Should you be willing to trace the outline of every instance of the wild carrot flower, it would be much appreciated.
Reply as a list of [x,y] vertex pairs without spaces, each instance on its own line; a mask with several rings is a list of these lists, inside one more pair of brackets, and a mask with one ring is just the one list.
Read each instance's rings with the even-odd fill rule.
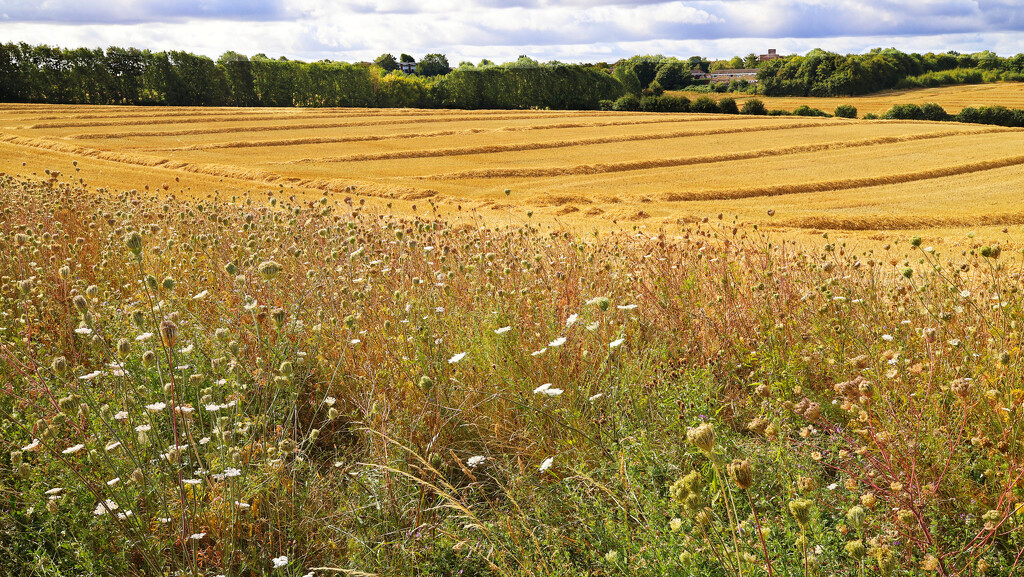
[[447,360],[449,364],[453,364],[457,363],[467,356],[467,352],[463,352],[461,353],[457,353]]
[[282,556],[274,558],[272,560],[273,565],[275,569],[278,568],[285,567],[288,563],[288,558],[286,555],[282,555]]
[[467,461],[467,465],[472,468],[475,468],[481,464],[486,460],[486,457],[478,455],[479,456],[474,456],[470,457]]
[[541,472],[547,471],[553,465],[554,457],[549,457],[542,462],[539,468]]

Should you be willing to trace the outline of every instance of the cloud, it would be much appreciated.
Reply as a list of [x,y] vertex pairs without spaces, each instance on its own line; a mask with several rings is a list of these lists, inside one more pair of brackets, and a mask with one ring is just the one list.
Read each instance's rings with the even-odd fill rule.
[[179,21],[198,19],[216,19],[236,21],[271,21],[295,17],[294,12],[286,7],[286,0],[204,0],[197,2],[187,2],[160,0],[42,0],[37,2],[22,0],[0,0],[0,14],[5,22],[19,22],[62,23],[73,25],[144,23]]
[[525,53],[542,60],[586,61],[609,60],[637,53],[721,57],[763,51],[772,46],[788,52],[805,52],[814,46],[845,53],[877,46],[892,46],[908,51],[993,50],[1001,54],[1021,53],[1024,21],[1018,0],[434,0],[207,0],[184,2],[161,0],[39,0],[0,0],[0,37],[14,41],[79,46],[129,45],[157,50],[182,49],[213,56],[231,50],[251,54],[258,52],[310,60],[325,58],[350,61],[371,60],[382,52],[405,52],[418,56],[431,52],[448,53],[449,60],[510,59]]

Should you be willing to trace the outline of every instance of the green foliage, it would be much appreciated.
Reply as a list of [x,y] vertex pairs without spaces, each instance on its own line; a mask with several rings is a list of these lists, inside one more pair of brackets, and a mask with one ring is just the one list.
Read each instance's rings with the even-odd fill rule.
[[884,119],[917,120],[924,120],[925,116],[920,106],[915,104],[899,104],[894,106],[884,113],[881,118]]
[[841,104],[835,108],[834,115],[835,117],[846,118],[857,118],[857,114],[858,112],[856,107],[852,105],[848,104]]
[[921,106],[921,112],[923,119],[934,121],[944,121],[949,120],[950,116],[944,109],[943,107],[935,103],[926,103]]
[[689,112],[690,100],[683,96],[663,95],[661,96],[645,96],[640,99],[639,105],[639,109],[646,112],[663,112],[672,113]]
[[642,90],[642,86],[636,73],[630,68],[623,66],[619,66],[613,71],[613,76],[620,84],[627,93],[639,96]]
[[726,97],[718,101],[718,106],[721,113],[726,114],[739,114],[739,110],[737,105],[734,99],[730,97]]
[[442,54],[435,53],[433,54],[428,54],[416,65],[416,74],[425,77],[444,76],[450,72],[450,66],[446,56]]
[[1006,74],[1017,73],[1018,59],[1014,58],[1001,58],[991,53],[980,53],[973,55],[933,54],[907,54],[894,49],[875,50],[862,54],[841,55],[821,50],[813,50],[804,56],[789,56],[762,63],[758,73],[758,78],[762,92],[767,95],[820,96],[837,96],[863,94],[887,89],[937,86],[945,84],[966,84],[1008,79]]
[[665,91],[663,87],[656,80],[651,82],[650,86],[642,91],[642,94],[646,96],[652,96],[657,97],[663,95]]
[[690,112],[697,113],[720,113],[719,103],[715,100],[708,96],[703,95],[690,102]]
[[401,69],[399,63],[391,53],[384,53],[374,60],[374,64],[380,67],[385,71],[389,72]]
[[628,93],[615,101],[613,106],[613,110],[620,111],[636,111],[640,110],[641,100],[638,96],[632,93]]
[[830,115],[826,112],[819,109],[810,107],[806,105],[801,105],[792,111],[792,115],[796,116],[817,117],[829,117]]
[[668,60],[661,65],[658,69],[655,79],[665,90],[679,90],[684,88],[691,83],[690,69],[686,63],[675,60]]
[[1024,127],[1024,109],[1015,109],[1011,110],[1001,106],[991,106],[989,107],[968,107],[963,109],[956,115],[952,119],[959,122],[997,125],[1011,127]]
[[558,109],[596,109],[601,100],[613,100],[624,94],[621,84],[604,72],[590,67],[571,65],[533,67],[514,67],[496,66],[472,69],[458,69],[436,81],[432,88],[433,98],[438,106],[471,109],[483,108],[496,109],[509,109],[534,107]]
[[762,100],[756,98],[752,98],[745,101],[739,112],[746,115],[766,115],[767,111],[766,107]]

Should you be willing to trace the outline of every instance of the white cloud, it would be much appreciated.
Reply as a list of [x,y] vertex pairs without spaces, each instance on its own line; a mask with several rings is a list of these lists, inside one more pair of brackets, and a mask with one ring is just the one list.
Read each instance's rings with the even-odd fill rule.
[[720,58],[777,48],[783,53],[804,52],[817,47],[844,53],[891,46],[907,51],[993,50],[1006,56],[1024,51],[1024,20],[1017,0],[736,0],[671,1],[631,0],[354,0],[208,0],[197,4],[161,0],[109,0],[105,2],[0,0],[0,38],[10,41],[89,47],[128,46],[158,50],[180,49],[215,57],[228,50],[302,59],[371,60],[383,52],[406,53],[419,57],[428,52],[446,53],[453,64],[463,60],[513,60],[522,53],[541,60],[608,61],[638,53],[656,53],[684,57],[696,54]]

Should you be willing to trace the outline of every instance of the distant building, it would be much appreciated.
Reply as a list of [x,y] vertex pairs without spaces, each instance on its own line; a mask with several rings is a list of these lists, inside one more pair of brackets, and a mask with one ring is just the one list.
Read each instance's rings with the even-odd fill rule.
[[695,80],[703,80],[707,78],[709,74],[698,68],[694,68],[691,72],[691,77]]
[[416,62],[400,62],[399,65],[401,71],[407,74],[412,74],[415,72]]
[[756,77],[758,69],[720,69],[706,74],[704,77],[713,83],[718,82],[722,82],[727,83],[733,80],[745,80],[750,83],[757,83]]
[[768,61],[782,57],[777,53],[776,49],[772,48],[774,49],[769,49],[767,54],[762,54],[758,56],[759,63],[760,62]]

